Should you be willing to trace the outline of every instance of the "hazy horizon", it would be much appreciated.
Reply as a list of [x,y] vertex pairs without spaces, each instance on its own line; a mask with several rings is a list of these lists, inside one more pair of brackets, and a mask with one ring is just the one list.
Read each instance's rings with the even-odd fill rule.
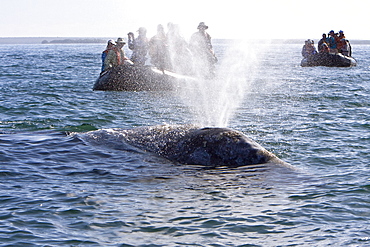
[[[107,40],[111,39],[115,39],[115,37],[0,37],[0,44],[41,44],[45,40],[49,42],[52,41],[57,41],[70,40],[68,39],[75,40],[92,40],[96,39],[97,40],[101,40],[101,42],[93,42],[99,44],[105,44]],[[267,44],[271,43],[290,44],[304,44],[305,39],[260,39],[250,40],[246,39],[246,41],[254,42],[262,41],[266,41]],[[370,44],[370,40],[358,40],[350,40],[351,44]],[[220,38],[220,39],[215,38],[213,41],[222,40],[236,40],[234,39],[224,39]],[[320,38],[315,39],[311,39],[317,43]],[[85,43],[83,42],[74,42],[77,43]]]

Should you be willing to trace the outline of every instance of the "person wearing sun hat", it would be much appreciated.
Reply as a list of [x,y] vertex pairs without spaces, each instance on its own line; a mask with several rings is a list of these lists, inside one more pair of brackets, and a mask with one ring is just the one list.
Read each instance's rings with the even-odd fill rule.
[[128,45],[129,49],[133,51],[132,55],[131,56],[131,60],[135,65],[144,66],[147,59],[147,55],[149,46],[149,42],[147,36],[147,29],[144,27],[140,27],[137,32],[139,33],[138,37],[136,38],[135,38],[133,33],[131,32],[128,33]]
[[104,62],[104,70],[107,70],[113,67],[121,65],[126,61],[130,63],[129,59],[125,56],[124,50],[122,49],[123,47],[126,43],[123,38],[118,38],[116,42],[115,41],[116,44],[113,49],[109,50],[106,58]]
[[101,56],[102,62],[102,67],[101,72],[105,71],[105,63],[104,63],[109,51],[109,50],[113,49],[116,44],[117,43],[113,40],[108,40],[106,49],[103,51]]
[[190,42],[190,48],[195,62],[194,67],[195,72],[199,75],[199,74],[207,77],[214,75],[215,64],[217,63],[217,58],[215,55],[211,41],[211,36],[205,31],[209,28],[204,22],[200,22],[197,28],[198,32],[194,33],[191,37]]

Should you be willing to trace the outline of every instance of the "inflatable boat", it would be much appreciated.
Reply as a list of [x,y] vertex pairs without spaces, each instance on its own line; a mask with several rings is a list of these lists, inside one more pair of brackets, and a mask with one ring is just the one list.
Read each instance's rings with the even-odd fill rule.
[[188,79],[195,79],[193,78],[181,75],[168,71],[164,70],[160,70],[154,67],[150,66],[137,66],[129,64],[125,64],[112,68],[107,71],[103,72],[96,81],[93,87],[93,90],[113,91],[162,91],[175,90],[181,81]]
[[302,67],[322,66],[333,67],[347,67],[356,66],[357,63],[355,59],[351,57],[340,54],[319,53],[318,53],[302,59],[301,64]]

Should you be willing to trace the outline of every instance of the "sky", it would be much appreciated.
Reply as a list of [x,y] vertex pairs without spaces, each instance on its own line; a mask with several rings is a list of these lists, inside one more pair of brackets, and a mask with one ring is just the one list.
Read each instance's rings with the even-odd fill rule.
[[126,38],[129,31],[135,32],[141,26],[148,28],[148,37],[155,35],[157,25],[162,24],[166,27],[168,22],[179,24],[182,35],[188,39],[192,33],[196,32],[199,22],[205,22],[209,27],[208,31],[213,38],[252,39],[320,39],[322,34],[333,30],[337,32],[342,29],[348,39],[370,40],[370,31],[368,27],[370,23],[370,18],[368,12],[369,0],[363,0],[253,0],[143,0],[4,0],[0,0],[0,37],[109,37],[114,39],[118,37]]

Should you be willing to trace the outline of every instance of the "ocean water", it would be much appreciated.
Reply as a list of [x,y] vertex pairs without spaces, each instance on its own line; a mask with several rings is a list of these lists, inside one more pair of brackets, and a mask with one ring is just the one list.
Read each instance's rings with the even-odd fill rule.
[[[219,72],[223,76],[211,98],[204,97],[208,92],[191,93],[185,90],[178,92],[111,92],[93,91],[92,87],[100,71],[100,54],[105,44],[71,45],[0,45],[0,246],[370,246],[370,182],[369,178],[370,110],[370,74],[369,45],[353,45],[353,54],[359,66],[350,68],[300,67],[302,44],[239,44],[236,48],[229,42],[214,40],[215,49],[220,59]],[[255,172],[247,167],[208,169],[199,166],[181,165],[116,141],[88,141],[84,136],[88,131],[116,128],[123,129],[162,124],[223,125],[243,132],[280,158],[296,167],[300,172],[290,174],[280,173],[269,175]]]

